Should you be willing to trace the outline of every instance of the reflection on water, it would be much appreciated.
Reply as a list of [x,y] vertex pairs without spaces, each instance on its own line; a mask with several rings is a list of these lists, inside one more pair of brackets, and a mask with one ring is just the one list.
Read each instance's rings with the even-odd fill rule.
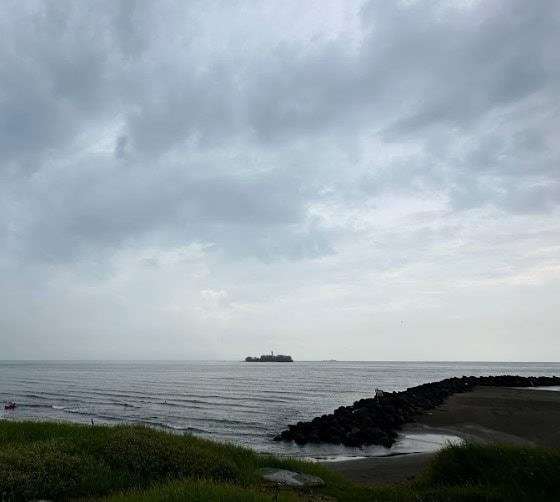
[[459,437],[447,434],[423,433],[411,433],[402,435],[394,445],[390,448],[386,448],[379,446],[374,446],[359,448],[353,448],[351,454],[335,454],[327,455],[323,457],[316,454],[313,458],[322,461],[339,461],[376,456],[375,457],[418,453],[428,453],[437,451],[446,446],[462,444],[463,440]]
[[522,389],[525,389],[537,390],[550,391],[560,391],[560,386],[550,386],[546,387],[527,387]]
[[372,397],[376,388],[393,391],[454,376],[503,374],[546,375],[560,374],[560,363],[345,362],[246,363],[241,362],[0,362],[0,402],[17,401],[17,410],[0,410],[0,416],[6,419],[57,420],[102,424],[132,423],[143,424],[179,433],[187,432],[217,440],[233,442],[263,452],[302,457],[328,458],[333,457],[382,455],[413,451],[430,451],[440,446],[439,439],[427,436],[407,435],[390,450],[378,446],[355,448],[333,445],[312,445],[298,446],[292,443],[275,442],[271,439],[288,424],[308,420],[365,397]]

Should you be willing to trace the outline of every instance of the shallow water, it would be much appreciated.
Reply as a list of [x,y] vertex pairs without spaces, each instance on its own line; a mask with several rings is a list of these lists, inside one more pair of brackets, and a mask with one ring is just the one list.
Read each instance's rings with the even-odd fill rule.
[[273,442],[272,438],[288,424],[330,412],[342,405],[349,405],[359,399],[373,396],[375,387],[393,391],[453,376],[503,374],[538,375],[560,375],[560,363],[348,362],[245,363],[241,362],[101,362],[0,362],[0,401],[15,400],[18,404],[17,410],[0,412],[0,417],[8,419],[61,420],[88,423],[141,423],[177,432],[189,432],[213,439],[232,442],[264,452],[303,457],[324,458],[366,456],[434,450],[451,438],[443,436],[412,435],[404,437],[390,450],[380,447],[351,448],[334,445],[304,445]]
[[531,387],[528,389],[533,390],[552,391],[556,391],[556,392],[560,391],[560,386],[549,386],[547,387]]

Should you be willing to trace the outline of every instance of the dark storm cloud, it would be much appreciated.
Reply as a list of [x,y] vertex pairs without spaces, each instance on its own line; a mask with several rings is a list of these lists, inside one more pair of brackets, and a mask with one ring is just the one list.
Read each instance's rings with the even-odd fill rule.
[[93,14],[97,11],[90,5],[91,12],[83,11],[83,17],[59,4],[41,4],[15,2],[4,4],[2,8],[0,61],[0,85],[2,97],[0,101],[0,152],[2,156],[4,169],[30,168],[34,170],[44,168],[44,156],[68,143],[91,122],[99,118],[114,102],[116,98],[108,65],[110,44],[99,34],[100,20]]
[[[491,203],[513,211],[547,210],[559,203],[555,188],[523,189],[514,186],[530,182],[536,172],[548,172],[545,183],[554,183],[558,178],[559,154],[549,136],[560,119],[557,104],[560,81],[560,56],[557,50],[560,9],[557,3],[548,1],[536,5],[525,2],[495,2],[490,5],[477,4],[475,8],[449,3],[413,3],[406,6],[372,0],[364,5],[362,20],[366,35],[358,51],[344,51],[344,47],[334,44],[302,56],[296,48],[280,50],[253,82],[255,96],[249,117],[254,128],[266,139],[281,138],[327,130],[333,140],[342,135],[369,128],[380,131],[381,138],[397,144],[423,140],[425,146],[423,157],[406,166],[394,166],[384,181],[376,174],[376,192],[384,188],[413,189],[419,182],[443,191],[460,183],[460,190],[450,189],[450,195],[462,194],[455,207],[470,207]],[[478,171],[492,171],[498,186],[476,189],[473,185],[488,183],[488,179],[463,181]],[[474,145],[472,152],[454,151],[450,148],[461,134]],[[525,115],[513,116],[511,111],[533,99],[536,105],[525,109]],[[443,163],[450,167],[445,187],[436,166]],[[502,121],[489,130],[485,122],[489,117],[502,115]],[[523,131],[525,120],[535,117],[531,129]],[[505,190],[506,196],[495,197],[498,190]]]
[[158,154],[183,143],[189,138],[194,136],[200,141],[222,141],[235,134],[235,126],[240,125],[236,122],[235,109],[239,100],[231,73],[228,69],[217,66],[205,71],[203,75],[199,76],[171,70],[166,77],[171,77],[171,81],[158,81],[158,74],[150,75],[153,82],[157,81],[158,85],[142,94],[139,102],[134,103],[135,111],[127,114],[127,126],[136,149],[147,154]]
[[117,139],[114,152],[115,158],[120,159],[124,158],[125,154],[126,156],[126,152],[128,141],[128,136],[124,135],[120,135]]
[[356,127],[355,122],[386,129],[386,134],[396,141],[401,137],[434,125],[467,126],[493,110],[523,99],[539,91],[558,91],[559,57],[555,49],[559,7],[551,0],[535,5],[521,1],[495,3],[470,9],[443,2],[424,3],[418,2],[404,6],[394,2],[369,1],[364,5],[362,21],[366,35],[358,51],[334,42],[302,54],[299,47],[279,47],[264,61],[251,84],[250,119],[255,129],[268,137],[277,134],[298,134],[302,131],[328,127]]
[[183,167],[151,169],[134,167],[125,175],[119,166],[109,160],[105,163],[95,163],[72,175],[65,171],[45,184],[38,180],[20,195],[32,194],[27,203],[27,214],[21,218],[19,232],[24,238],[20,240],[20,256],[52,262],[73,260],[80,256],[94,256],[106,248],[113,250],[124,244],[140,244],[143,237],[155,233],[170,245],[180,245],[185,242],[198,241],[214,243],[236,255],[255,254],[266,259],[285,255],[293,258],[329,252],[328,246],[314,228],[301,228],[297,225],[305,218],[304,209],[305,195],[300,189],[297,178],[274,175],[255,175],[248,177],[195,175]]
[[[302,357],[397,358],[429,353],[431,358],[465,357],[502,358],[505,345],[516,359],[556,351],[558,273],[560,129],[559,4],[555,0],[437,1],[328,0],[307,3],[240,0],[50,2],[9,0],[0,4],[0,337],[3,357],[236,357],[254,351],[256,341],[272,348],[281,342],[302,347]],[[538,343],[521,330],[521,321],[493,318],[495,311],[519,312],[525,326],[539,324]],[[399,328],[403,315],[417,327],[411,336]],[[472,333],[480,333],[481,344],[472,344]]]
[[[234,254],[305,256],[333,252],[327,236],[318,226],[310,227],[307,207],[322,199],[318,186],[330,184],[339,188],[338,198],[358,204],[385,192],[418,192],[420,186],[449,194],[456,211],[491,203],[511,212],[547,211],[558,205],[557,162],[552,122],[530,108],[525,116],[533,119],[531,130],[522,127],[524,115],[513,112],[534,98],[542,109],[556,107],[559,80],[558,39],[558,3],[547,0],[536,3],[517,1],[486,4],[365,2],[361,12],[362,39],[353,47],[342,37],[305,47],[301,41],[275,41],[249,16],[247,30],[256,30],[261,49],[252,53],[237,45],[214,53],[198,41],[226,34],[228,19],[218,17],[205,24],[204,16],[212,15],[200,3],[92,2],[86,6],[68,2],[49,4],[16,2],[3,6],[0,83],[0,152],[6,185],[3,193],[11,209],[10,238],[25,255],[62,260],[101,246],[116,247],[155,232],[171,233],[175,240],[212,242]],[[353,186],[352,162],[335,170],[321,168],[322,159],[312,149],[324,144],[335,148],[350,137],[365,135],[407,149],[413,143],[422,144],[422,157],[407,156],[408,162],[372,166],[375,175],[357,174],[359,186]],[[277,151],[297,142],[310,144],[306,169],[279,153],[263,175],[258,165],[241,174],[228,168],[227,154],[200,165],[189,160],[190,153],[212,157],[218,149]],[[108,136],[114,159],[108,160],[97,153],[79,154],[89,137]],[[500,116],[518,121],[488,131],[489,117]],[[540,178],[520,187],[537,169]],[[468,137],[469,148],[460,145]]]

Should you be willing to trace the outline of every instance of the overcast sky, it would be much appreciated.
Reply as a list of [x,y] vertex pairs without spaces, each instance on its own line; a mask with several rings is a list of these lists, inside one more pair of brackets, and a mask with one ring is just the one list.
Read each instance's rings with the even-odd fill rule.
[[236,359],[273,350],[301,359],[403,360],[560,360],[560,3],[556,0],[419,1],[351,0],[157,1],[12,1],[1,2],[0,14],[0,358]]

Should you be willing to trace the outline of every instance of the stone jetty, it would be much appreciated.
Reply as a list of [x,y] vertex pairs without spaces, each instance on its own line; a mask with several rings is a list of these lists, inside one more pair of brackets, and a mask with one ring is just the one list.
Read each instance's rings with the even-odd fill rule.
[[372,398],[362,399],[349,406],[341,406],[331,414],[319,416],[308,422],[302,422],[292,425],[275,437],[274,441],[294,441],[299,444],[312,443],[327,443],[342,444],[347,446],[380,445],[390,448],[396,440],[398,432],[404,424],[413,422],[415,417],[442,404],[452,394],[470,391],[477,386],[514,387],[527,387],[560,386],[560,377],[528,377],[507,375],[478,377],[472,376],[456,377],[412,387],[400,392],[382,392]]

